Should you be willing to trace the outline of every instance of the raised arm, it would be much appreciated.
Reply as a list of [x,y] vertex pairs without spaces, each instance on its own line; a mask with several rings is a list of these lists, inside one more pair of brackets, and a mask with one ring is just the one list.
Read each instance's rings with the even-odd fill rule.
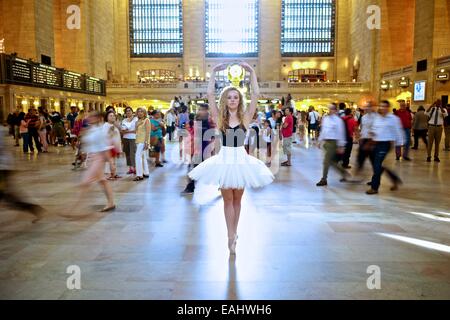
[[250,72],[251,82],[251,101],[244,115],[244,122],[247,127],[250,124],[257,109],[258,99],[260,95],[258,82],[257,79],[256,73],[252,67],[247,63],[245,62],[241,62],[240,65],[246,70]]
[[207,91],[207,95],[211,118],[215,121],[217,120],[219,112],[218,108],[216,104],[215,85],[216,72],[223,70],[226,68],[227,64],[223,63],[216,65],[213,69],[210,77]]

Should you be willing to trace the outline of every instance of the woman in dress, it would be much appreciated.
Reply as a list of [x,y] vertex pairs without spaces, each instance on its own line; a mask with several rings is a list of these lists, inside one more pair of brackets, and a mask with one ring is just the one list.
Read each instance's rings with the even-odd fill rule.
[[251,74],[251,101],[249,107],[245,108],[243,95],[239,89],[235,87],[224,88],[221,94],[218,107],[215,101],[215,73],[226,68],[227,64],[220,64],[214,67],[208,86],[208,100],[212,118],[218,124],[218,128],[222,135],[222,147],[218,154],[204,161],[189,173],[189,177],[202,183],[216,186],[220,188],[224,202],[224,210],[228,234],[228,247],[231,254],[235,254],[236,242],[238,238],[237,231],[241,207],[241,201],[245,188],[249,187],[258,188],[269,184],[275,179],[273,175],[263,162],[254,157],[247,154],[244,145],[245,136],[256,110],[259,93],[259,89],[255,72],[251,66],[243,62],[239,64]]

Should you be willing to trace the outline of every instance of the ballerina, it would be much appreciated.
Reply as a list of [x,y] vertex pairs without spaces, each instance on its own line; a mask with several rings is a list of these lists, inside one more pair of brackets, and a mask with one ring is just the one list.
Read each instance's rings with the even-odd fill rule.
[[274,179],[273,175],[263,162],[254,157],[247,154],[244,146],[245,136],[257,107],[259,88],[255,71],[249,64],[241,61],[240,66],[251,73],[251,101],[247,109],[244,105],[244,97],[239,88],[231,86],[223,89],[221,93],[218,108],[215,98],[215,73],[226,68],[228,64],[220,64],[214,67],[208,86],[208,99],[212,119],[218,124],[218,128],[222,135],[222,147],[218,154],[209,158],[190,171],[188,175],[192,179],[204,184],[219,186],[224,202],[224,211],[228,234],[228,246],[230,254],[234,255],[238,236],[237,231],[241,208],[241,200],[244,193],[244,189],[249,187],[258,188],[270,184]]

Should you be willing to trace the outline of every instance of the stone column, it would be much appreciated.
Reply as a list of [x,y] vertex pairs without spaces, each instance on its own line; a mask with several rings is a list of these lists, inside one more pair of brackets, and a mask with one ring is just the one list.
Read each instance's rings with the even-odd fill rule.
[[281,33],[281,1],[265,0],[260,0],[259,21],[259,45],[258,78],[262,81],[277,81],[281,80],[281,53],[280,49]]
[[[198,70],[200,77],[205,77],[206,70],[205,61],[205,45],[204,41],[205,35],[205,1],[189,0],[183,0],[183,22],[184,40],[183,45],[184,49],[183,58],[183,66],[184,76],[188,75],[191,68],[193,69],[193,75],[195,75]],[[227,20],[227,17],[223,18]]]

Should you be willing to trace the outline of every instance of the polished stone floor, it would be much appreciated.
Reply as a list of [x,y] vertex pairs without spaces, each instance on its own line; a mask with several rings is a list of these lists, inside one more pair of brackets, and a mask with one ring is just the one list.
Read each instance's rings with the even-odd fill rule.
[[[87,206],[86,210],[95,211],[106,203],[99,186],[94,186],[83,204],[76,203],[76,184],[82,172],[70,170],[74,152],[69,148],[51,148],[49,154],[23,155],[18,148],[11,147],[19,171],[15,179],[23,195],[46,208],[46,216],[34,225],[29,214],[0,207],[0,299],[450,299],[450,152],[442,152],[441,163],[426,163],[425,150],[413,151],[413,162],[396,162],[392,153],[386,163],[401,175],[405,183],[398,192],[392,192],[388,181],[384,180],[378,196],[365,196],[365,183],[340,184],[338,175],[331,173],[328,187],[320,189],[315,186],[321,175],[322,150],[296,145],[294,149],[293,167],[276,169],[277,177],[273,184],[261,190],[248,190],[244,195],[236,258],[229,259],[222,202],[216,189],[200,188],[194,196],[179,196],[186,182],[186,166],[170,162],[164,168],[152,169],[150,179],[137,183],[129,176],[112,183],[118,209],[110,214],[96,213],[82,219],[69,220],[58,215],[74,207]],[[79,266],[81,273],[81,290],[68,290],[66,269],[72,265]],[[369,266],[379,266],[381,289],[369,290],[367,284]],[[177,144],[168,145],[168,156],[177,152]],[[119,173],[125,174],[124,159],[119,161]]]

